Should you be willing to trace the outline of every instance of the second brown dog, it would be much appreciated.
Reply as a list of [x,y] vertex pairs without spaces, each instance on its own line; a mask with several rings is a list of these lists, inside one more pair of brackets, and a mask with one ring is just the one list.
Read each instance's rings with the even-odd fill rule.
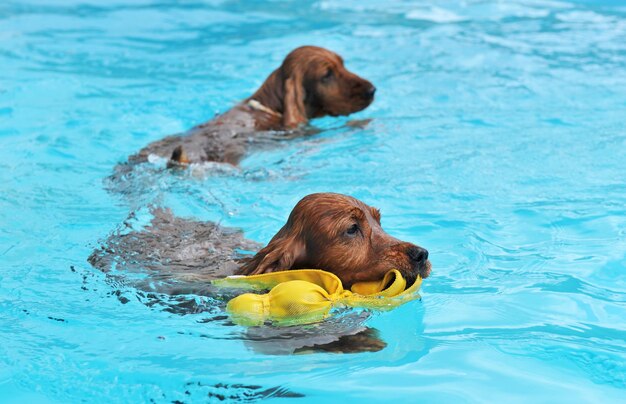
[[341,57],[330,50],[313,46],[303,46],[289,53],[280,67],[273,71],[258,90],[254,94],[223,114],[210,121],[200,125],[181,135],[174,135],[152,143],[128,159],[130,164],[147,161],[150,154],[171,159],[170,165],[194,163],[207,161],[226,162],[234,165],[239,162],[260,132],[291,130],[317,117],[348,115],[366,108],[373,101],[376,88],[368,81],[347,70]]

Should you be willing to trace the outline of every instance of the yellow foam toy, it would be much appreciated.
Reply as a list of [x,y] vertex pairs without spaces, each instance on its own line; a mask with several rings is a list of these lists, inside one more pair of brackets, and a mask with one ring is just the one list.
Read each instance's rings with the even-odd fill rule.
[[334,274],[322,270],[304,269],[268,273],[259,275],[230,277],[213,281],[216,286],[258,291],[271,289],[267,294],[246,293],[233,298],[227,305],[227,311],[237,324],[249,326],[260,325],[268,321],[280,325],[306,324],[322,320],[330,315],[331,309],[339,307],[357,307],[380,310],[388,310],[419,297],[417,293],[423,280],[419,278],[407,289],[406,282],[398,270],[391,270],[379,281],[355,283],[349,291],[344,289],[340,279]]

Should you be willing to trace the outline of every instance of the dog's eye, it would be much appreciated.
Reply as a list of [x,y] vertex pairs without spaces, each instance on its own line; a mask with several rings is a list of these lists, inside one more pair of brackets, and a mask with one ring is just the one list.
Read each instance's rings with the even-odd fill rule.
[[346,234],[350,236],[354,236],[359,233],[359,228],[357,224],[353,224],[350,228],[347,229]]
[[327,69],[326,73],[323,75],[321,80],[324,82],[328,82],[329,81],[333,78],[334,74],[333,70],[331,69]]

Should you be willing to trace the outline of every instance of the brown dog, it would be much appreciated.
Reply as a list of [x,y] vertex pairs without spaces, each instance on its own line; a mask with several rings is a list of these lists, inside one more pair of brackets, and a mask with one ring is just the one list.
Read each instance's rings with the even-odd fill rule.
[[398,269],[411,284],[419,274],[423,279],[429,276],[431,269],[427,250],[413,244],[399,240],[387,234],[381,227],[379,211],[352,197],[333,193],[318,193],[306,196],[294,207],[286,223],[267,245],[250,258],[244,258],[238,251],[258,248],[257,244],[244,238],[241,232],[223,228],[213,223],[193,221],[174,217],[170,212],[160,209],[154,210],[151,224],[137,231],[127,232],[131,224],[127,223],[119,234],[112,234],[105,244],[90,256],[89,263],[106,272],[115,267],[129,273],[150,271],[158,281],[172,280],[180,294],[185,280],[189,293],[199,285],[206,285],[205,281],[238,273],[246,275],[301,268],[322,269],[336,274],[348,288],[355,282],[380,280],[389,269]]
[[273,72],[253,95],[225,113],[208,122],[194,128],[182,135],[174,135],[148,145],[137,154],[129,158],[130,163],[144,162],[152,154],[170,159],[170,165],[208,161],[227,162],[235,165],[239,162],[259,131],[278,131],[294,129],[315,117],[348,115],[366,108],[373,100],[376,89],[370,82],[346,70],[341,56],[323,48],[311,46],[303,46],[292,51],[285,59],[280,67]]
[[[347,288],[357,281],[380,280],[388,270],[395,268],[401,271],[411,285],[419,274],[423,279],[429,276],[431,267],[426,250],[413,244],[398,240],[385,233],[381,227],[379,211],[352,197],[330,193],[306,195],[293,209],[287,222],[266,247],[250,258],[243,258],[239,251],[255,249],[261,247],[244,238],[241,232],[223,228],[211,222],[201,222],[174,217],[169,210],[153,209],[151,224],[135,226],[133,214],[119,232],[112,235],[87,259],[95,268],[111,273],[108,277],[116,289],[114,293],[122,303],[128,303],[130,295],[118,289],[120,285],[132,284],[137,290],[135,297],[150,307],[160,307],[172,313],[187,314],[213,310],[216,301],[226,301],[233,296],[223,295],[224,290],[214,287],[209,280],[237,273],[249,274],[301,268],[320,268],[337,274]],[[331,320],[312,326],[280,328],[268,327],[251,327],[246,332],[246,345],[263,354],[324,351],[331,352],[374,352],[383,349],[387,344],[378,337],[376,330],[366,327],[363,323],[369,316],[365,313],[356,313],[336,321]],[[198,295],[217,297],[208,307],[194,296]],[[218,315],[210,321],[216,321],[223,316]],[[140,229],[127,231],[135,227]]]
[[318,193],[306,196],[294,207],[286,223],[265,248],[261,249],[258,253],[241,267],[238,273],[245,275],[257,274],[289,269],[308,268],[319,268],[336,274],[347,287],[351,286],[354,282],[379,280],[391,269],[398,269],[411,284],[419,274],[423,279],[429,276],[431,268],[427,250],[413,244],[399,240],[387,234],[381,227],[379,211],[352,197],[333,193]]

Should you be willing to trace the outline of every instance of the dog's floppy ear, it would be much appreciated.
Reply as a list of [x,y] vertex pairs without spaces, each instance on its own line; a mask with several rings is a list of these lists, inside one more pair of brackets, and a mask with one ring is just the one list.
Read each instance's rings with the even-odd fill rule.
[[308,121],[305,104],[306,93],[303,82],[303,74],[298,67],[283,63],[283,65],[272,72],[261,86],[250,98],[273,110],[282,115],[282,127],[285,129],[292,129]]
[[283,126],[287,129],[291,129],[295,128],[301,124],[308,122],[306,111],[305,102],[304,104],[306,94],[303,82],[303,74],[295,67],[292,72],[285,79],[284,84],[283,107]]
[[246,275],[252,275],[292,269],[295,263],[305,255],[305,246],[303,242],[297,238],[289,235],[285,235],[282,229],[270,242],[266,247],[262,249],[253,257],[248,260],[239,270],[237,274]]

